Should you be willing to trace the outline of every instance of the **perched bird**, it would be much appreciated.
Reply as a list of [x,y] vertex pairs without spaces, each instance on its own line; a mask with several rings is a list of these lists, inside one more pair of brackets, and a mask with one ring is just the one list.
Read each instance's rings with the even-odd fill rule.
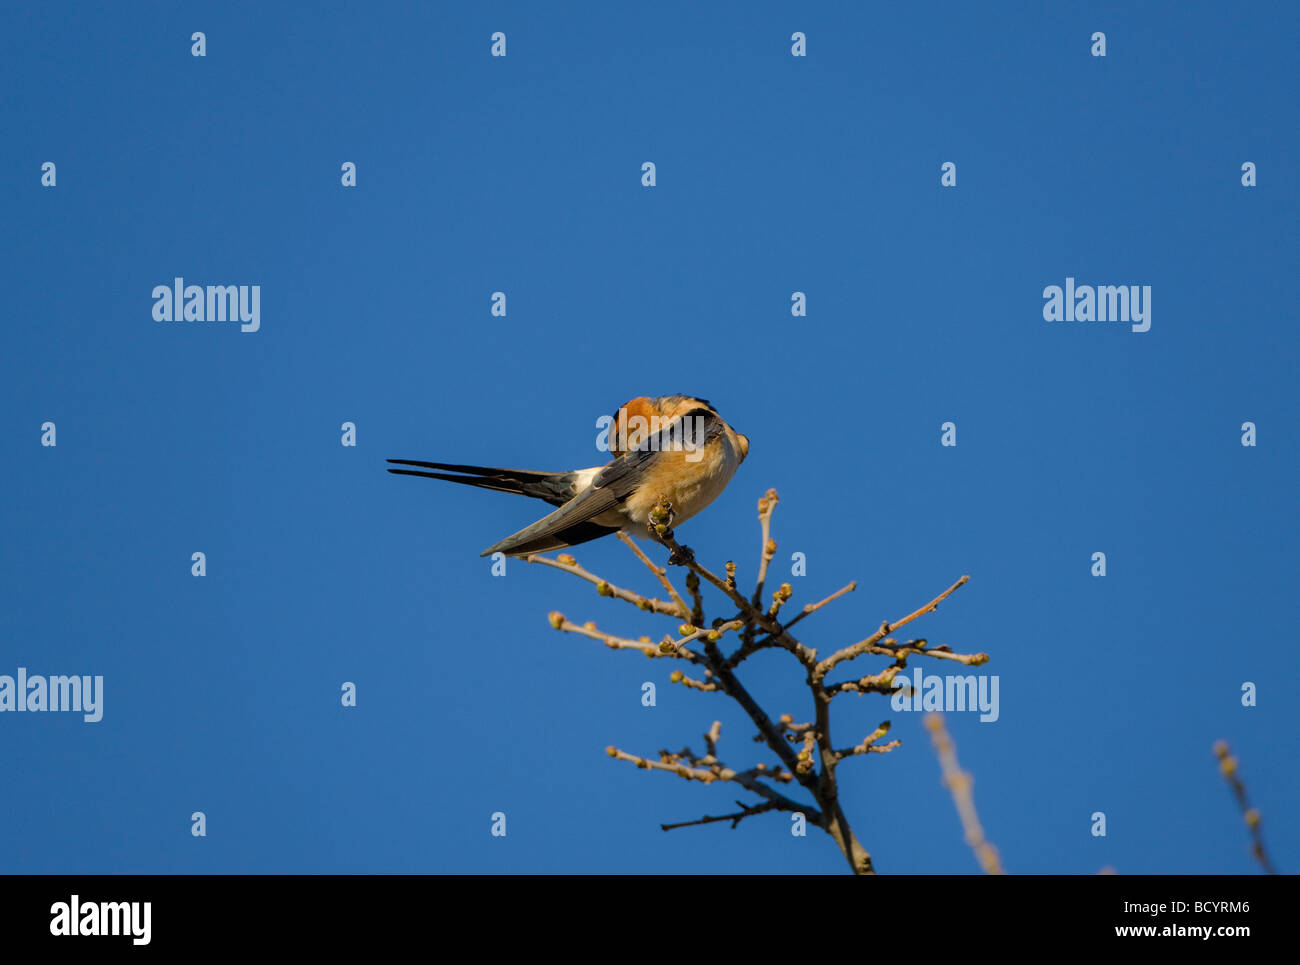
[[499,552],[516,556],[574,546],[624,529],[634,536],[644,536],[650,511],[661,498],[671,501],[674,524],[698,514],[721,493],[749,452],[749,438],[733,430],[706,400],[679,395],[634,398],[603,422],[613,460],[603,466],[565,472],[514,470],[398,459],[387,460],[392,464],[420,469],[388,468],[391,473],[445,480],[497,491],[532,496],[560,508],[482,552],[483,557]]

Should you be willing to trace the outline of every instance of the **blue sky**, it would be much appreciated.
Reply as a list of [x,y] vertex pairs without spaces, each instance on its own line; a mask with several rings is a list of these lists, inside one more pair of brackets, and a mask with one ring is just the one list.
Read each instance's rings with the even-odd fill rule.
[[[594,420],[631,396],[679,392],[708,397],[753,446],[727,493],[678,533],[709,564],[735,558],[746,582],[757,565],[756,498],[777,488],[775,576],[792,579],[797,607],[858,579],[858,591],[805,622],[805,642],[827,652],[911,611],[967,572],[972,582],[913,629],[960,652],[987,651],[1000,682],[1000,720],[947,715],[988,836],[1013,873],[1253,873],[1245,831],[1210,749],[1230,740],[1278,865],[1300,868],[1297,684],[1295,319],[1297,7],[1268,4],[819,5],[333,4],[294,13],[269,4],[140,4],[88,6],[8,5],[0,16],[0,223],[9,311],[0,361],[5,497],[0,503],[0,673],[103,675],[105,716],[0,713],[0,771],[8,777],[0,844],[7,872],[386,872],[841,873],[843,861],[821,832],[794,838],[784,815],[664,834],[657,825],[732,810],[736,787],[704,787],[610,761],[607,744],[640,754],[693,743],[720,718],[724,760],[744,768],[764,758],[728,701],[667,684],[672,666],[549,630],[550,609],[632,636],[671,630],[555,571],[513,562],[496,578],[479,550],[542,515],[541,503],[384,473],[388,456],[554,470],[599,464]],[[855,741],[888,718],[902,748],[841,767],[845,811],[883,873],[977,872],[919,717],[872,697],[836,702],[836,736]],[[151,291],[179,276],[194,284],[261,285],[261,329],[153,321]],[[1151,286],[1152,327],[1043,321],[1044,287],[1082,283]],[[788,654],[762,653],[741,677],[771,712],[809,716],[800,674]],[[648,589],[645,572],[619,542],[580,547],[579,561],[615,581]],[[357,707],[340,706],[341,682],[357,683]],[[807,576],[788,577],[791,553],[806,554]],[[506,32],[507,57],[489,56],[493,31]],[[490,316],[492,292],[507,293],[507,317]],[[790,316],[793,291],[807,293],[807,317]],[[1107,56],[1089,55],[1093,31],[1106,32]],[[808,56],[791,57],[792,32],[806,33]],[[488,833],[494,811],[507,814],[506,838]],[[207,837],[190,834],[191,812],[206,813]],[[342,162],[357,164],[357,186],[340,185]],[[190,56],[192,32],[206,33],[206,57]],[[643,682],[658,683],[657,706],[641,705]],[[1242,422],[1256,423],[1258,445],[1241,446]],[[1243,682],[1258,686],[1258,706],[1241,706]]]

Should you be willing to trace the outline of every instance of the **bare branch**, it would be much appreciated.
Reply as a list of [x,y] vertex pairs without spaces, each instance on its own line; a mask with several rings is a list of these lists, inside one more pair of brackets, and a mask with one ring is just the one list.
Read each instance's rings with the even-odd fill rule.
[[531,554],[523,557],[524,562],[542,564],[556,568],[572,574],[596,585],[599,594],[616,598],[633,604],[642,610],[671,615],[685,620],[690,615],[684,605],[652,598],[648,598],[634,592],[618,587],[583,569],[570,554],[562,554],[555,559],[538,554]]
[[691,621],[695,626],[705,626],[705,617],[699,576],[693,572],[688,572],[686,579],[687,592],[692,596]]
[[854,581],[817,603],[805,605],[801,612],[784,626],[787,631],[801,620],[842,596],[856,589],[858,582]]
[[969,582],[969,575],[964,575],[940,595],[921,608],[892,624],[886,622],[871,636],[855,644],[844,648],[817,664],[814,670],[814,677],[819,680],[824,678],[827,672],[841,662],[854,659],[865,653],[881,651],[872,649],[888,636],[891,632],[936,609],[940,603],[957,589]]
[[957,808],[965,834],[965,838],[986,874],[995,875],[1004,874],[996,848],[986,840],[976,811],[972,793],[974,781],[972,775],[961,770],[956,754],[955,746],[948,733],[940,713],[928,713],[925,718],[925,725],[930,732],[941,764],[944,784],[949,788]]
[[[762,594],[766,579],[768,567],[775,553],[777,545],[770,535],[771,518],[779,499],[775,489],[769,489],[758,502],[758,516],[761,532],[761,549],[757,580],[751,603],[754,609],[759,609],[762,605]],[[746,643],[752,638],[752,625],[746,627],[744,638]]]
[[703,663],[703,657],[683,646],[683,640],[674,641],[671,637],[666,637],[664,641],[657,645],[652,643],[647,636],[635,641],[600,631],[594,622],[590,621],[582,625],[573,623],[558,612],[552,612],[548,617],[548,621],[554,629],[581,635],[600,641],[612,649],[638,650],[650,658],[673,657],[690,661],[694,663]]
[[[986,654],[962,655],[920,639],[899,643],[887,634],[927,613],[968,580],[966,576],[925,606],[893,624],[883,624],[875,634],[818,662],[817,651],[804,645],[789,632],[793,625],[857,587],[854,581],[822,600],[805,606],[784,626],[779,619],[783,607],[793,597],[793,588],[786,582],[771,594],[771,604],[764,610],[763,593],[777,546],[771,535],[771,518],[779,496],[770,489],[759,502],[761,553],[754,595],[747,600],[737,587],[735,562],[727,561],[723,578],[697,561],[693,550],[678,543],[672,530],[673,506],[662,498],[650,511],[648,533],[671,553],[667,564],[685,567],[689,607],[664,568],[656,565],[624,531],[618,534],[672,598],[670,603],[615,586],[580,567],[572,556],[560,553],[554,560],[535,553],[525,560],[561,569],[596,585],[597,593],[630,602],[640,609],[687,621],[656,644],[647,635],[634,640],[599,630],[595,623],[575,624],[556,611],[548,616],[552,627],[597,640],[614,649],[637,650],[651,658],[676,658],[703,668],[703,678],[673,669],[669,680],[699,692],[721,692],[739,703],[757,730],[755,741],[765,743],[781,762],[775,766],[760,763],[742,772],[728,767],[717,757],[722,725],[717,720],[705,735],[706,753],[698,757],[687,747],[678,752],[660,751],[658,759],[642,757],[609,746],[607,754],[643,769],[664,771],[696,783],[732,782],[760,797],[759,802],[737,802],[739,812],[662,826],[665,830],[728,821],[735,827],[744,818],[771,811],[799,813],[828,833],[856,875],[875,873],[871,855],[854,836],[838,799],[837,766],[845,758],[892,751],[900,741],[882,742],[888,730],[887,721],[856,745],[835,749],[831,738],[830,703],[839,692],[892,691],[894,680],[912,656],[928,656],[977,666],[989,660]],[[734,669],[750,654],[772,646],[793,653],[807,671],[806,683],[815,715],[810,722],[798,723],[787,713],[774,722],[740,681]],[[893,663],[880,672],[828,686],[824,676],[839,663],[869,654],[890,657]],[[735,606],[735,616],[706,628],[702,584],[707,581]],[[814,803],[806,805],[784,795],[772,785],[797,783],[811,795]],[[727,658],[720,645],[727,632],[740,634],[740,646]]]
[[889,721],[884,721],[877,729],[870,734],[859,744],[851,748],[842,749],[835,752],[837,759],[843,759],[847,757],[872,753],[885,753],[891,751],[901,745],[901,741],[896,739],[882,745],[876,743],[889,732],[891,725]]
[[[625,543],[644,564],[656,577],[680,609],[680,615],[684,618],[690,618],[692,612],[667,576],[667,571],[653,563],[636,543],[632,536],[620,529],[617,534],[618,538]],[[697,626],[701,624],[691,620]]]
[[[613,758],[635,764],[638,768],[663,771],[675,774],[684,779],[710,784],[716,781],[734,782],[773,803],[775,808],[796,813],[803,813],[810,822],[820,824],[823,816],[816,808],[793,800],[760,781],[759,776],[770,776],[755,768],[741,773],[726,767],[712,758],[693,759],[691,765],[681,763],[679,758],[689,756],[685,753],[674,755],[663,752],[661,760],[656,761],[630,754],[610,745],[605,752]],[[705,766],[699,766],[706,760],[713,762]]]
[[670,676],[671,683],[679,683],[688,688],[698,690],[704,692],[720,692],[721,688],[716,682],[702,681],[690,677],[680,670],[675,670]]
[[771,636],[773,644],[793,652],[806,666],[813,667],[816,661],[816,654],[787,634],[782,626],[773,618],[759,609],[739,593],[735,586],[734,576],[724,581],[698,562],[689,548],[681,546],[676,540],[672,530],[665,524],[657,524],[663,527],[663,533],[652,527],[651,535],[671,551],[670,564],[685,566],[726,595],[737,607],[740,614],[746,623],[756,625]]
[[1267,853],[1263,843],[1259,811],[1250,806],[1245,787],[1238,773],[1238,760],[1231,755],[1229,746],[1225,740],[1218,740],[1214,746],[1214,752],[1219,761],[1220,770],[1232,790],[1250,833],[1252,841],[1251,852],[1267,874],[1278,874]]
[[737,806],[743,810],[734,814],[718,816],[706,816],[698,820],[668,824],[661,824],[661,830],[668,831],[688,827],[724,821],[731,821],[731,826],[734,830],[744,818],[769,811],[779,809],[779,805],[772,801],[767,801],[754,805],[748,805],[740,801],[736,801]]

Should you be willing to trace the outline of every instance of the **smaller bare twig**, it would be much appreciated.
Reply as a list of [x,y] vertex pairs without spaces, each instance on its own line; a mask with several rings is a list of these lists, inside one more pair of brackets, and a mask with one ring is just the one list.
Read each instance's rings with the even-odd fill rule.
[[788,583],[783,583],[772,595],[773,601],[766,614],[774,620],[778,617],[781,609],[784,605],[793,596],[793,587]]
[[1232,790],[1250,833],[1252,841],[1251,853],[1268,874],[1278,874],[1263,845],[1260,816],[1258,810],[1250,806],[1245,787],[1238,773],[1238,759],[1231,755],[1229,746],[1225,740],[1219,740],[1213,745],[1214,752],[1219,761],[1220,770]]
[[912,640],[900,645],[892,639],[887,639],[869,648],[864,652],[895,657],[895,663],[878,673],[866,675],[856,680],[844,681],[826,686],[825,690],[829,697],[848,692],[856,692],[860,695],[872,692],[890,694],[894,692],[894,679],[902,671],[906,669],[908,656],[924,656],[950,660],[969,666],[981,666],[989,662],[989,657],[986,653],[966,654],[956,654],[944,645],[929,647],[924,639]]
[[[761,531],[761,545],[760,560],[755,588],[751,602],[754,609],[759,609],[762,605],[762,596],[769,565],[775,554],[777,545],[770,535],[771,518],[779,499],[775,489],[770,489],[758,501],[758,515]],[[749,642],[754,628],[747,625],[744,637],[745,642]]]
[[705,626],[705,617],[699,576],[693,572],[688,572],[686,578],[687,591],[692,596],[691,617],[692,623],[697,626]]
[[575,575],[596,585],[598,594],[623,600],[636,606],[642,610],[672,615],[684,619],[689,617],[689,613],[683,604],[646,597],[629,590],[618,587],[581,567],[570,554],[562,554],[555,559],[538,554],[531,554],[523,557],[525,562],[547,565]]
[[[735,604],[740,615],[747,624],[754,624],[772,636],[772,644],[786,649],[799,658],[802,663],[811,668],[816,663],[816,654],[785,632],[784,628],[773,618],[745,599],[736,588],[733,564],[727,563],[728,577],[725,581],[697,561],[692,550],[679,544],[667,522],[654,523],[656,514],[652,513],[649,531],[653,538],[670,550],[669,565],[683,565],[722,592]],[[660,512],[659,519],[671,519],[671,505],[662,502],[656,509]]]
[[685,827],[701,825],[725,821],[731,821],[731,827],[735,829],[744,818],[769,811],[778,809],[779,805],[771,801],[767,801],[754,805],[748,805],[740,801],[736,801],[737,806],[743,810],[734,814],[718,816],[706,816],[698,820],[668,824],[661,824],[661,830],[668,831]]
[[770,779],[786,783],[794,778],[780,769],[772,770],[761,764],[747,771],[738,772],[725,766],[711,754],[698,759],[687,748],[677,754],[661,751],[658,761],[627,753],[611,745],[605,749],[611,758],[635,764],[638,768],[669,772],[687,780],[710,784],[716,781],[733,782],[758,795],[773,804],[771,809],[803,814],[810,823],[821,825],[822,814],[817,808],[797,802],[764,783],[760,779]]
[[969,581],[969,576],[964,575],[945,591],[927,604],[908,615],[893,623],[886,622],[870,637],[840,650],[818,663],[813,672],[814,679],[821,681],[827,672],[843,661],[851,660],[865,653],[880,653],[874,648],[892,632],[920,617],[934,611],[943,600]]
[[854,581],[817,603],[805,605],[800,613],[793,618],[784,626],[788,630],[803,619],[842,596],[856,589],[857,583]]
[[617,533],[618,538],[626,544],[643,563],[656,577],[675,603],[680,607],[680,612],[683,617],[687,617],[692,613],[668,577],[666,569],[658,566],[649,559],[636,543],[632,536],[625,531],[621,530]]
[[901,741],[896,739],[885,744],[876,743],[889,732],[891,725],[889,721],[884,721],[877,729],[870,734],[859,744],[853,747],[835,751],[836,760],[841,760],[847,757],[872,753],[886,753],[901,745]]
[[686,648],[683,644],[697,638],[693,636],[676,640],[668,636],[660,644],[653,644],[647,636],[635,641],[599,630],[594,622],[579,625],[569,620],[556,610],[548,615],[548,621],[554,629],[585,636],[599,641],[612,649],[637,650],[651,658],[670,657],[687,660],[693,663],[706,663],[701,655]]
[[943,782],[951,791],[965,834],[965,838],[986,874],[1004,874],[997,849],[986,840],[973,800],[974,777],[961,769],[957,759],[955,746],[948,733],[940,713],[928,713],[925,718],[925,725],[930,732],[942,768]]
[[706,743],[706,752],[709,757],[716,758],[717,749],[716,745],[720,739],[721,721],[715,720],[709,731],[704,736]]
[[679,683],[688,688],[706,692],[720,692],[721,688],[718,683],[714,682],[698,680],[689,676],[680,670],[674,670],[670,676],[671,683]]

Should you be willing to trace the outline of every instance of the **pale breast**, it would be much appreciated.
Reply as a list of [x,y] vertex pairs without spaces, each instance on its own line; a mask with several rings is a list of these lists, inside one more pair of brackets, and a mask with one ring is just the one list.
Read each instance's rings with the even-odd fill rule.
[[[702,511],[725,489],[740,463],[739,455],[725,435],[711,441],[702,451],[691,452],[675,450],[661,452],[647,473],[644,482],[623,506],[626,516],[635,523],[644,525],[652,508],[661,497],[669,498],[675,511],[674,524],[680,523]],[[690,456],[700,457],[691,462]]]

